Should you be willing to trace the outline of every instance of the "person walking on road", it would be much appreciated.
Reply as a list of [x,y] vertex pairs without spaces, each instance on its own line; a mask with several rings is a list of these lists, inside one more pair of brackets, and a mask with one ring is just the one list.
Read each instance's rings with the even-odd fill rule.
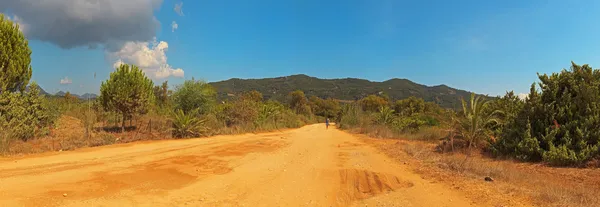
[[329,118],[326,118],[326,122],[325,120],[326,124],[326,129],[328,129],[329,125]]

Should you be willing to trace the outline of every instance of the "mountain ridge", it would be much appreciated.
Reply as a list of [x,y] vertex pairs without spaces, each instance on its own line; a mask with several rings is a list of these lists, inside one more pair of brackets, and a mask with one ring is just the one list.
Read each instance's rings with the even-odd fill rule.
[[322,98],[332,98],[342,100],[358,100],[372,94],[386,94],[393,100],[397,100],[407,98],[411,96],[422,98],[426,101],[434,102],[446,108],[461,108],[460,98],[466,99],[470,96],[471,92],[450,87],[444,84],[429,86],[417,83],[407,79],[399,78],[394,78],[380,82],[350,77],[346,78],[324,79],[313,77],[303,74],[295,74],[295,75],[275,77],[273,78],[257,78],[247,79],[233,78],[226,80],[208,83],[217,89],[219,99],[227,99],[233,95],[252,90],[256,90],[262,93],[266,99],[273,99],[281,101],[285,100],[288,93],[295,90],[303,90],[308,97],[313,95]]

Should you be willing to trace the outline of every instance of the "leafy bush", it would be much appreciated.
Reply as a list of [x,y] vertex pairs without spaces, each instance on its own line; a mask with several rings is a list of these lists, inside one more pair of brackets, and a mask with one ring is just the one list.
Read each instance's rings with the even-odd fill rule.
[[298,91],[294,91],[289,94],[288,95],[288,102],[290,107],[295,113],[304,115],[308,115],[312,114],[312,111],[309,104],[307,99],[303,91],[297,90]]
[[257,121],[259,114],[259,103],[252,101],[240,99],[235,101],[223,104],[222,118],[225,122],[228,127],[235,126],[233,125],[253,124]]
[[182,110],[184,113],[188,113],[194,110],[198,110],[198,113],[202,114],[206,114],[211,110],[215,103],[216,99],[216,92],[214,88],[209,84],[203,81],[197,80],[191,79],[193,80],[186,80],[183,84],[176,87],[175,91],[172,96],[174,104],[176,109]]
[[516,113],[510,113],[506,123],[501,131],[500,139],[490,147],[498,155],[508,156],[530,161],[545,161],[554,165],[579,165],[594,158],[599,156],[600,138],[600,102],[600,71],[592,69],[589,65],[579,65],[572,63],[571,69],[549,75],[538,75],[540,80],[539,87],[541,91],[537,91],[535,84],[531,86],[530,94],[522,105],[515,109]]
[[393,128],[397,131],[403,133],[414,133],[420,130],[427,122],[419,117],[417,116],[412,116],[408,117],[399,117],[395,119],[392,125]]
[[377,112],[380,108],[381,107],[386,106],[388,105],[388,101],[384,98],[379,96],[374,95],[370,95],[364,98],[359,101],[361,105],[363,110],[369,112]]
[[394,114],[394,110],[387,106],[382,106],[379,108],[379,112],[375,114],[375,121],[377,124],[386,125],[391,124],[394,120],[395,116]]
[[345,129],[349,129],[357,127],[367,126],[371,124],[372,124],[371,117],[360,108],[362,107],[356,104],[346,104],[342,109],[339,116],[338,117],[339,121],[335,121],[339,124],[339,127]]
[[24,140],[24,141],[34,137],[44,135],[49,132],[48,128],[53,124],[56,119],[48,111],[48,106],[43,97],[39,96],[39,90],[36,83],[34,81],[30,86],[30,91],[25,93],[11,92],[6,92],[0,93],[0,129],[9,129],[12,137]]
[[309,103],[311,107],[311,108],[315,115],[320,116],[327,118],[335,118],[338,114],[341,109],[339,102],[335,100],[330,98],[330,99],[325,100],[315,96],[311,96],[309,99]]
[[425,112],[425,101],[421,98],[417,98],[413,96],[410,97],[406,99],[396,101],[394,105],[395,112],[403,116],[411,116]]
[[271,121],[276,122],[276,120],[281,117],[280,116],[284,108],[280,103],[273,101],[268,101],[267,103],[261,104],[258,113],[258,117],[257,119],[258,123],[263,123]]
[[182,138],[195,137],[203,135],[209,130],[205,125],[206,120],[198,118],[198,112],[199,111],[195,110],[186,114],[180,108],[173,114],[172,121],[172,136],[176,138]]

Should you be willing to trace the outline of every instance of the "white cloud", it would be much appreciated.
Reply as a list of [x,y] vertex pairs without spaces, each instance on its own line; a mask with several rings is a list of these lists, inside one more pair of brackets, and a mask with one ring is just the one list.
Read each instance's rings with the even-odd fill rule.
[[65,85],[71,84],[72,82],[72,80],[67,77],[64,77],[64,78],[60,80],[60,84]]
[[171,25],[172,27],[172,32],[176,32],[174,31],[178,29],[178,23],[177,25],[176,21],[173,21]]
[[159,8],[164,0],[43,0],[0,0],[0,12],[10,12],[15,22],[24,27],[23,31],[28,38],[52,43],[62,48],[71,48],[81,46],[89,46],[93,48],[97,46],[113,46],[118,49],[122,43],[128,41],[148,41],[152,39],[160,28],[160,24],[153,14]]
[[529,94],[523,93],[519,93],[517,96],[519,99],[524,100],[528,97]]
[[164,41],[157,42],[155,38],[152,42],[126,42],[122,48],[115,52],[108,52],[108,56],[115,61],[113,65],[115,68],[124,63],[138,66],[150,77],[154,79],[162,79],[170,76],[177,77],[184,77],[184,70],[180,68],[174,68],[167,63],[167,59],[166,52],[168,48],[168,43]]
[[174,11],[180,16],[184,16],[183,10],[182,5],[183,7],[183,2],[181,2],[176,4],[175,3]]

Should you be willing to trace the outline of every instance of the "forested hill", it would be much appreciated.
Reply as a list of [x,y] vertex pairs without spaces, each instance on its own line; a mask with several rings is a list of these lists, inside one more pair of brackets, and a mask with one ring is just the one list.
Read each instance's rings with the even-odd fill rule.
[[296,90],[301,90],[305,92],[308,97],[312,95],[323,98],[333,98],[343,100],[357,100],[372,94],[386,94],[393,100],[403,99],[412,96],[423,98],[424,100],[437,103],[446,108],[456,108],[461,107],[460,101],[461,97],[468,99],[470,92],[449,87],[445,85],[433,86],[427,86],[415,83],[406,79],[392,79],[382,82],[375,82],[367,80],[354,78],[334,79],[321,79],[304,75],[294,75],[284,77],[257,79],[240,79],[236,78],[217,82],[209,83],[216,88],[221,99],[225,99],[245,91],[256,90],[262,93],[265,99],[274,99],[283,101],[289,92]]

